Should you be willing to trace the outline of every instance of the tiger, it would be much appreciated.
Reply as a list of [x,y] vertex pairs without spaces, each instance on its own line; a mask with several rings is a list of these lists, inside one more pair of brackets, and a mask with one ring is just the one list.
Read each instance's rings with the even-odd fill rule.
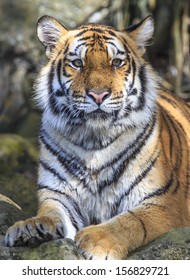
[[37,22],[37,36],[45,48],[47,62],[40,71],[35,84],[35,99],[42,113],[41,123],[39,135],[40,149],[38,179],[38,197],[39,205],[37,215],[24,221],[17,222],[9,228],[5,236],[5,246],[17,246],[26,245],[34,248],[44,242],[61,238],[70,238],[74,241],[79,251],[87,259],[97,259],[101,260],[126,259],[131,252],[174,228],[190,226],[190,193],[189,189],[190,173],[190,106],[163,88],[159,76],[150,64],[145,58],[145,50],[153,36],[154,28],[154,21],[151,15],[124,30],[119,30],[111,26],[89,23],[68,31],[61,23],[51,16],[44,16]]

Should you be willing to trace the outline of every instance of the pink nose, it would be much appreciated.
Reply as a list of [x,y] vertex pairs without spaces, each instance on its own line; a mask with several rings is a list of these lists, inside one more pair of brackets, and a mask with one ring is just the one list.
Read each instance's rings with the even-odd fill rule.
[[89,90],[88,95],[93,97],[93,98],[97,104],[101,104],[105,98],[107,98],[110,94],[111,93],[107,90],[103,90],[101,91],[90,91]]

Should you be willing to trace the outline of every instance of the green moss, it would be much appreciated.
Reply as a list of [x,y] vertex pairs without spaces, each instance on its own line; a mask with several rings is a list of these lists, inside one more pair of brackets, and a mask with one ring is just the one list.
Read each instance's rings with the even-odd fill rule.
[[38,155],[37,149],[27,140],[17,135],[7,134],[4,134],[0,135],[0,174],[9,174],[13,172],[17,172],[25,170],[27,170],[27,166],[33,164],[37,161]]
[[9,134],[0,135],[0,185],[1,193],[7,196],[21,206],[23,210],[30,214],[29,216],[35,214],[37,209],[36,188],[37,164],[38,152],[35,146],[28,140],[20,136]]

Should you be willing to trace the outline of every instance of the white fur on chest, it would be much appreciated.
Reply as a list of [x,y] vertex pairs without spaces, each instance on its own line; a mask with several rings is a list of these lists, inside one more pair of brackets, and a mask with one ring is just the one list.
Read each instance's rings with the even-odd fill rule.
[[[59,162],[58,158],[46,149],[42,148],[41,154],[41,158],[48,162],[49,166],[55,169],[69,184],[62,181],[52,174],[47,172],[41,167],[39,173],[39,183],[50,184],[53,188],[73,197],[78,204],[89,217],[90,221],[94,218],[99,222],[105,221],[115,215],[132,209],[139,204],[146,192],[146,182],[141,183],[141,185],[133,189],[129,194],[125,196],[138,175],[143,169],[143,167],[146,163],[146,151],[142,149],[138,155],[137,159],[131,161],[125,166],[124,171],[117,180],[113,180],[114,173],[116,174],[122,159],[128,156],[131,152],[130,147],[131,143],[134,143],[139,132],[127,132],[120,135],[117,140],[103,149],[99,150],[85,150],[82,148],[73,144],[51,128],[47,127],[47,132],[53,140],[53,144],[58,151],[65,151],[76,159],[78,166],[82,165],[84,170],[84,179],[82,182],[70,174],[64,166]],[[151,142],[157,132],[155,131],[147,142]],[[118,202],[123,195],[123,199],[116,210]],[[85,180],[86,185],[83,184]]]

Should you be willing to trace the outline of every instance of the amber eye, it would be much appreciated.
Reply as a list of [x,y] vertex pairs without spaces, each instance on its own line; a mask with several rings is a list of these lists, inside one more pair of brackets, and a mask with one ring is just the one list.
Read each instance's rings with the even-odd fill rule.
[[81,59],[76,59],[72,61],[71,60],[72,65],[77,68],[81,68],[83,65],[83,63]]
[[123,61],[121,59],[117,58],[115,59],[113,59],[112,62],[112,66],[115,67],[120,67],[122,65]]

